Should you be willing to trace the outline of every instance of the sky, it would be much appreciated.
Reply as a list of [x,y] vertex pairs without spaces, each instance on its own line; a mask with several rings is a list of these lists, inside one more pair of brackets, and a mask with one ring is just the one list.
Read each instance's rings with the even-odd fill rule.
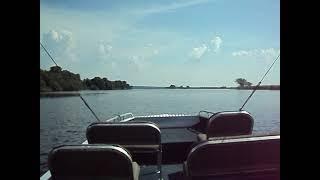
[[[177,86],[236,86],[235,79],[244,78],[253,84],[257,84],[274,60],[280,53],[280,0],[164,0],[158,1],[144,0],[124,0],[120,1],[102,0],[40,0],[40,41],[47,49],[60,67],[65,70],[80,74],[81,78],[105,77],[111,80],[124,80],[131,85],[160,86],[169,86],[173,83]],[[261,84],[280,84],[280,60],[279,59]],[[40,45],[40,68],[48,70],[54,65]]]

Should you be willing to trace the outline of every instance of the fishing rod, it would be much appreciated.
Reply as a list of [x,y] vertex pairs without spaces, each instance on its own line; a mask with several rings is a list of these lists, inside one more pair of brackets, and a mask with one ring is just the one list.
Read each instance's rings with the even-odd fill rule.
[[248,97],[242,106],[239,110],[240,112],[249,100],[260,85],[265,77],[268,73],[272,67],[278,59],[280,56],[280,52],[279,54],[272,64],[264,75],[260,81],[255,87],[252,92]]
[[[100,121],[100,119],[98,117],[90,107],[89,105],[81,95],[82,94],[78,93],[79,96],[86,106],[91,112],[98,121]],[[47,54],[49,56],[56,66],[58,66],[56,62],[54,60],[50,54],[42,44],[40,41],[40,44]]]

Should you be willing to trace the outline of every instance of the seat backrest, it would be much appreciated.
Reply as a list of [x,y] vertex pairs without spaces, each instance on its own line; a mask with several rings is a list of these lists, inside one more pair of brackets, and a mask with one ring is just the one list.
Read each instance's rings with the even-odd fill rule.
[[120,146],[116,145],[64,145],[52,149],[48,156],[48,164],[51,175],[53,180],[87,179],[133,179],[133,174],[132,159],[130,153]]
[[257,173],[272,172],[279,172],[280,166],[280,135],[275,135],[271,136],[250,137],[220,140],[208,141],[200,143],[189,152],[187,159],[187,171],[190,176],[217,176],[235,174]]
[[149,122],[132,122],[114,123],[96,122],[89,125],[86,132],[86,136],[89,144],[95,144],[97,143],[102,144],[106,143],[107,144],[134,145],[161,145],[161,133],[159,129],[156,124]]
[[207,123],[206,128],[206,132],[207,138],[213,137],[228,136],[234,136],[251,134],[252,133],[253,125],[254,121],[252,117],[248,112],[244,111],[233,111],[227,112],[221,112],[217,113],[210,117]]

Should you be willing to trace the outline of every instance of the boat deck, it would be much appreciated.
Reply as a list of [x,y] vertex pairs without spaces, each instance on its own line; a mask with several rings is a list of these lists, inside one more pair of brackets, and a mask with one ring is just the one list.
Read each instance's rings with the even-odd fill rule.
[[[182,164],[175,164],[171,165],[166,165],[162,166],[162,179],[165,180],[181,180],[185,179],[183,175],[183,171]],[[157,173],[155,173],[156,169],[156,166],[142,166],[140,170],[140,173],[139,180],[155,180],[159,177]]]
[[[197,179],[199,180],[279,180],[279,174],[269,173],[271,174],[265,173],[261,176],[260,177],[257,173],[254,177],[253,175],[249,176],[238,176],[240,175],[235,176],[229,175],[231,176],[217,177],[201,177]],[[172,165],[164,165],[162,168],[162,173],[163,171],[162,178],[164,180],[188,180],[186,179],[188,178],[184,177],[182,164],[176,164]],[[156,169],[155,166],[148,166],[146,167],[141,167],[140,176],[139,175],[139,180],[158,180],[158,174],[154,173],[155,169]],[[196,179],[197,178],[194,178],[192,179]]]
[[[146,121],[155,123],[160,129],[161,133],[162,155],[162,180],[180,180],[185,179],[183,172],[183,162],[186,161],[188,155],[190,151],[197,143],[197,135],[204,132],[204,126],[206,119],[199,116],[192,116],[154,117],[146,116],[144,117],[135,117],[129,121],[131,122]],[[153,180],[159,179],[159,175],[156,173],[157,169],[156,162],[156,157],[152,154],[131,154],[134,161],[140,165],[140,173],[139,180]],[[277,179],[274,174],[268,175],[267,174],[262,177],[264,178],[259,177],[259,179]],[[239,179],[239,176],[235,177],[229,176],[230,177],[216,178],[219,179]],[[243,177],[243,179],[256,179],[256,177]],[[203,176],[201,179],[205,179]]]
[[160,128],[161,132],[161,142],[165,144],[165,143],[186,142],[196,142],[198,132],[194,129],[192,127],[198,124],[199,124],[200,120],[198,116],[180,116],[176,117],[137,117],[130,121],[149,121],[155,123]]
[[[162,165],[162,176],[163,180],[181,180],[185,179],[183,172],[183,162],[186,161],[188,154],[193,146],[197,143],[197,134],[204,132],[204,125],[205,119],[198,116],[180,116],[178,117],[146,117],[136,118],[131,121],[150,121],[157,124],[161,131],[161,138],[163,150]],[[155,173],[157,167],[153,165],[141,165],[139,180],[147,180],[158,179],[158,174]],[[235,177],[230,176],[226,177],[220,177],[214,178],[221,180],[242,179],[257,179],[257,177],[250,177],[246,176],[242,177],[237,176]],[[264,174],[263,176],[259,176],[258,180],[259,179],[276,179],[279,177],[274,174]],[[260,136],[266,134],[258,134],[256,133],[249,136]],[[155,164],[155,158],[152,162],[148,163]],[[139,164],[140,159],[136,158],[136,159]],[[205,177],[201,177],[201,179],[206,179]],[[153,158],[150,156],[149,160]],[[212,180],[212,177],[208,179]]]
[[[182,165],[186,158],[191,146],[197,142],[197,135],[199,132],[192,128],[200,122],[199,116],[178,116],[174,117],[137,117],[131,121],[149,121],[157,124],[161,131],[161,139],[163,151],[162,164],[162,176],[163,180],[174,180],[183,179],[183,169]],[[140,180],[147,180],[158,179],[158,174],[154,172],[156,171],[156,166],[152,165],[148,165],[146,166],[142,165],[140,170]],[[155,162],[155,159],[152,161]],[[148,158],[152,159],[152,157]]]

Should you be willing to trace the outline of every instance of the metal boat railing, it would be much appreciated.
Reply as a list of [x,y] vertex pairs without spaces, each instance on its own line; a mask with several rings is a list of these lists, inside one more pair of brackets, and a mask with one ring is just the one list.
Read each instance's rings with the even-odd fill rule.
[[[134,117],[132,113],[123,113],[125,114],[118,115],[114,117],[107,120],[105,121],[108,122],[124,122],[134,119]],[[49,170],[39,178],[41,179],[39,180],[49,180],[51,178],[51,174]],[[88,144],[88,141],[87,140],[82,143],[83,144]]]
[[138,118],[142,118],[157,117],[176,117],[189,116],[193,116],[189,114],[158,114],[156,115],[141,115],[143,116],[139,115],[141,116],[135,116]]
[[108,122],[124,122],[134,119],[134,117],[132,113],[123,113],[125,114],[118,115],[114,117],[107,120],[105,121]]
[[213,115],[216,114],[216,113],[208,111],[201,110],[203,111],[200,111],[198,115],[199,115],[199,117],[209,118]]
[[[117,115],[111,118],[106,120],[105,122],[126,122],[131,120],[135,118],[135,116],[131,113],[126,113],[118,115]],[[136,117],[173,117],[186,116],[190,116],[192,115],[180,114],[161,114],[157,115],[155,115],[139,116]],[[51,178],[51,174],[49,170],[47,170],[47,172],[40,177],[40,180],[49,180]],[[87,140],[82,143],[83,144],[88,144],[88,142]],[[208,112],[206,111],[200,111],[199,113],[200,115],[200,112]],[[210,112],[209,112],[207,113],[212,113]]]

